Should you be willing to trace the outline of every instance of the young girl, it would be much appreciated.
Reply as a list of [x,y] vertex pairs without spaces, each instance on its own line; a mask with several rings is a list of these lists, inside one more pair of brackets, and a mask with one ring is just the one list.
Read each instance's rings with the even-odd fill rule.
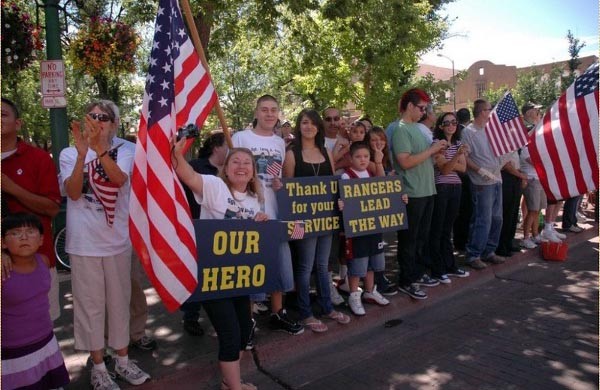
[[47,257],[37,253],[43,241],[43,228],[39,219],[32,214],[18,213],[3,218],[1,231],[3,251],[7,252],[12,262],[12,276],[2,283],[2,337],[2,389],[13,389],[25,387],[29,389],[50,389],[61,388],[69,383],[69,378],[57,340],[53,332],[53,324],[50,318],[48,293],[50,289],[50,281],[49,262]]
[[333,156],[335,163],[334,163],[336,174],[342,174],[344,170],[351,166],[351,161],[349,148],[352,143],[364,141],[367,131],[366,127],[363,123],[356,121],[350,126],[350,130],[348,132],[349,144],[341,142],[338,142],[334,148]]
[[[365,278],[364,286],[366,291],[361,295],[365,301],[383,306],[388,305],[389,301],[378,292],[374,282],[374,272],[384,271],[385,265],[385,257],[383,249],[383,237],[381,233],[376,233],[363,236],[355,237],[351,239],[351,259],[348,260],[348,283],[350,292],[349,305],[352,312],[357,316],[361,316],[366,314],[363,306],[359,289],[359,281],[361,277]],[[363,142],[353,142],[350,147],[351,167],[342,174],[341,178],[346,179],[367,178],[371,177],[367,169],[370,162],[370,148],[368,144]],[[343,210],[343,201],[340,200],[339,205]]]
[[[245,148],[234,148],[230,150],[219,177],[197,174],[185,159],[182,153],[185,142],[184,138],[174,145],[172,162],[178,176],[192,191],[201,208],[200,219],[252,219],[263,222],[269,218],[261,209],[262,197],[256,171],[256,164],[251,151]],[[203,301],[203,306],[218,336],[219,344],[219,365],[223,378],[221,390],[256,390],[254,385],[241,382],[240,373],[240,351],[244,350],[251,336],[252,324],[249,296],[236,297]]]
[[[309,292],[311,272],[316,263],[316,272],[318,295],[318,302],[327,318],[342,324],[350,323],[350,317],[333,309],[331,297],[331,283],[328,271],[328,262],[332,239],[332,233],[315,237],[305,238],[295,243],[298,253],[298,268],[295,276],[298,302],[302,323],[315,332],[324,332],[328,330],[327,325],[314,317],[310,303]],[[283,177],[333,176],[333,166],[330,153],[324,147],[324,124],[316,110],[304,109],[298,115],[294,132],[294,142],[286,154],[283,170]]]
[[[389,174],[391,174],[392,170],[389,154],[388,140],[384,129],[378,126],[375,126],[366,134],[365,141],[369,146],[371,150],[371,157],[368,170],[371,176],[383,176]],[[392,296],[398,293],[397,287],[385,275],[385,271],[375,272],[375,282],[381,294],[385,296]]]

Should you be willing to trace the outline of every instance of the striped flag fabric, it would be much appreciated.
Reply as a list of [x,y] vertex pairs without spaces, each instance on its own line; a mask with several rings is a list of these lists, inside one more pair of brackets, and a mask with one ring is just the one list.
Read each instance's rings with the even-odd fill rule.
[[494,108],[485,129],[487,135],[493,152],[497,157],[516,150],[523,146],[527,143],[527,131],[522,118],[519,113],[517,106],[510,92],[506,92],[502,99]]
[[195,123],[201,127],[217,99],[209,74],[203,66],[183,23],[181,11],[177,0],[160,0],[155,26],[155,31],[149,63],[149,71],[146,82],[132,177],[129,227],[132,244],[150,280],[168,310],[175,311],[192,293],[198,284],[195,234],[184,190],[172,166],[170,141],[180,127]]
[[573,82],[545,114],[532,133],[529,146],[530,157],[549,200],[556,200],[567,199],[597,189],[599,173],[598,160],[599,107],[598,84],[599,63],[595,63]]
[[[110,181],[101,164],[99,158],[96,158],[88,163],[89,186],[103,207],[105,214],[107,225],[112,228],[114,222],[116,201],[120,187]],[[109,152],[109,156],[115,161],[117,157],[117,149],[114,149]]]
[[290,235],[290,239],[293,240],[299,240],[304,238],[305,230],[305,222],[301,220],[298,220],[294,221],[294,226],[291,234]]
[[267,165],[266,169],[266,173],[273,176],[274,177],[279,177],[280,173],[282,169],[282,165],[279,161],[275,160],[273,160]]

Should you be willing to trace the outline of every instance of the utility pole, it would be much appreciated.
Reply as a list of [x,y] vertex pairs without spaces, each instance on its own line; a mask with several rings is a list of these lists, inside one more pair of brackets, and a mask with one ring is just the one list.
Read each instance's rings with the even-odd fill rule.
[[[44,0],[47,56],[47,60],[62,60],[62,51],[60,38],[59,7],[59,0]],[[61,151],[68,146],[68,122],[66,108],[50,108],[50,121],[51,129],[52,151],[53,159],[58,170],[59,168],[59,156]]]
[[453,94],[453,109],[455,114],[456,112],[456,82],[455,73],[454,60],[442,54],[437,54],[438,57],[442,57],[447,59],[451,61],[452,65],[452,76]]

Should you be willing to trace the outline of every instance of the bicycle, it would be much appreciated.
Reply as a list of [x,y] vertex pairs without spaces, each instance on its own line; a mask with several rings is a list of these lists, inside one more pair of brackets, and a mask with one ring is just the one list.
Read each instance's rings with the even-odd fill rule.
[[66,227],[59,230],[54,239],[54,250],[57,262],[61,264],[66,270],[70,270],[70,262],[68,253],[65,251],[66,239]]

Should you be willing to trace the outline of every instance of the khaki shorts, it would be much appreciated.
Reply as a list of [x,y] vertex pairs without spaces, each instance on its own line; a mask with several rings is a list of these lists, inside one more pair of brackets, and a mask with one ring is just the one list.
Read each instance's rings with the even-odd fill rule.
[[528,183],[523,192],[528,210],[535,211],[539,211],[547,207],[547,198],[543,188],[539,180],[535,179],[528,179]]

